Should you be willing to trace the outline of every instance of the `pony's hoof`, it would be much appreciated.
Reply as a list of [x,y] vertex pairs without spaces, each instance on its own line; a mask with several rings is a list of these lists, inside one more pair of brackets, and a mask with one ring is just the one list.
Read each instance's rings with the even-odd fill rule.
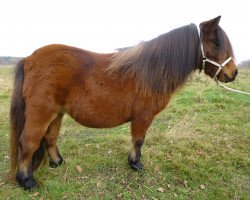
[[33,176],[26,178],[24,178],[22,174],[17,174],[16,179],[17,183],[25,190],[35,189],[39,187],[37,182],[36,181],[33,177]]
[[139,161],[135,163],[130,161],[128,162],[131,168],[136,171],[141,171],[143,168],[143,164]]
[[128,163],[132,169],[134,169],[136,171],[141,171],[143,169],[143,165],[140,161],[140,160],[135,162],[135,161],[132,160],[131,155],[132,154],[129,154],[128,159]]
[[60,160],[58,162],[50,161],[49,162],[50,167],[55,168],[59,167],[61,164],[62,166],[62,164],[64,161],[62,157],[60,157]]

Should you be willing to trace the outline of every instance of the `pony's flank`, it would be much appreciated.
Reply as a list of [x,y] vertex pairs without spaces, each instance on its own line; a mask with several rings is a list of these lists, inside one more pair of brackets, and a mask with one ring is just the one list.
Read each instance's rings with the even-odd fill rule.
[[113,56],[111,64],[108,69],[109,73],[116,75],[123,79],[129,78],[133,77],[136,81],[136,85],[139,90],[145,93],[149,93],[170,94],[180,86],[184,84],[187,79],[189,74],[196,69],[198,59],[197,57],[199,50],[199,38],[197,28],[194,24],[190,24],[161,35],[158,37],[149,41],[139,43],[139,44],[133,47],[123,49],[119,51]]

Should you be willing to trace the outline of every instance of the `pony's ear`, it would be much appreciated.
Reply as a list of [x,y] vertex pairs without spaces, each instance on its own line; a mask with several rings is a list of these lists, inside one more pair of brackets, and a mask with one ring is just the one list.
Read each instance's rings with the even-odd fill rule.
[[221,17],[222,16],[219,16],[215,18],[208,21],[203,22],[200,24],[200,28],[205,32],[212,32],[216,30],[219,24]]

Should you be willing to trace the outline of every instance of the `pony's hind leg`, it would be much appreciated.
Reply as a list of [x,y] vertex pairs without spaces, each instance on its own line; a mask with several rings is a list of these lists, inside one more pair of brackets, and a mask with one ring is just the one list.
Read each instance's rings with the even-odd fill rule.
[[32,160],[35,160],[34,156],[36,156],[35,152],[37,151],[42,140],[49,125],[54,119],[56,117],[56,113],[54,109],[53,110],[48,108],[45,103],[40,106],[39,107],[37,103],[35,106],[26,102],[26,106],[25,123],[23,131],[19,141],[18,167],[16,175],[16,179],[19,185],[23,187],[26,190],[37,187],[38,185],[36,181],[33,177]]
[[141,170],[143,169],[143,165],[140,160],[141,158],[141,149],[144,142],[145,136],[147,131],[149,127],[152,122],[153,117],[144,118],[140,118],[140,117],[132,121],[131,125],[132,141],[132,148],[130,153],[128,157],[128,162],[131,167],[135,170]]
[[45,141],[46,150],[47,150],[49,158],[49,162],[50,166],[54,168],[59,166],[62,164],[63,160],[62,156],[60,154],[56,142],[57,144],[57,141],[61,124],[64,113],[60,111],[56,118],[52,121],[48,128],[46,133],[44,137]]

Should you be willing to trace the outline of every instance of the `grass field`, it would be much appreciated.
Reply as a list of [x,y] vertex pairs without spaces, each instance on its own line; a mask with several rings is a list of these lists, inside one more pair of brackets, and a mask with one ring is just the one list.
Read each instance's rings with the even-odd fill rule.
[[[156,118],[149,131],[143,149],[142,161],[145,167],[143,171],[139,173],[132,171],[127,164],[127,156],[131,147],[130,140],[130,129],[128,124],[112,129],[91,129],[80,126],[69,117],[65,116],[59,140],[59,147],[66,162],[60,167],[55,169],[49,168],[48,163],[34,174],[41,187],[36,190],[26,192],[16,185],[7,182],[4,178],[9,168],[8,144],[9,124],[9,106],[12,83],[12,68],[0,68],[0,183],[0,199],[124,199],[236,199],[250,199],[250,96],[228,92],[218,87],[214,81],[202,75],[196,74],[183,90],[175,95],[167,108]],[[240,70],[238,78],[235,82],[226,85],[250,92],[250,70]]]

